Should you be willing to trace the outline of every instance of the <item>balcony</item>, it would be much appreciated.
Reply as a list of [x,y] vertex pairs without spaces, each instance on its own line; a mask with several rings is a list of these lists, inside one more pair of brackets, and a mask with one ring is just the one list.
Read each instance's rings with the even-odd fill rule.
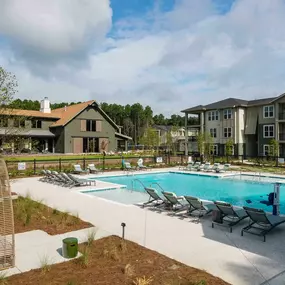
[[285,112],[279,113],[279,117],[278,115],[279,120],[285,120]]
[[281,141],[285,141],[285,133],[279,133],[279,140]]

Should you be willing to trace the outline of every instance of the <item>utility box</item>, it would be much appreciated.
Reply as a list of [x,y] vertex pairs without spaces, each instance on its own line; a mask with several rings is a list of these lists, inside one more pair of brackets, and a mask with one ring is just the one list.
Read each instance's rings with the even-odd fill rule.
[[223,218],[222,213],[218,210],[213,210],[212,213],[212,220],[215,224],[216,223],[222,224],[223,222]]
[[78,252],[78,239],[73,237],[71,237],[63,239],[62,250],[62,254],[64,258],[73,258],[77,256]]

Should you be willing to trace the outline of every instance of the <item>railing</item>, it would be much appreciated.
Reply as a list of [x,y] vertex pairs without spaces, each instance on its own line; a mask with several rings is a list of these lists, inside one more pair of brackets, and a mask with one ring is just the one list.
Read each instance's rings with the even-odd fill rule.
[[279,117],[278,115],[279,120],[285,120],[285,112],[279,113]]
[[284,141],[285,141],[285,133],[279,133],[279,140]]
[[133,179],[132,182],[132,191],[134,191],[135,182],[137,181],[138,182],[142,185],[145,190],[146,187],[142,181],[138,179]]

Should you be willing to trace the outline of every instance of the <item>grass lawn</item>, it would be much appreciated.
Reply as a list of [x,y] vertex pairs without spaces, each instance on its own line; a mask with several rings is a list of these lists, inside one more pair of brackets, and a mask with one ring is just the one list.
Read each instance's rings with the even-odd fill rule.
[[33,200],[29,197],[19,197],[17,200],[13,200],[14,218],[15,233],[20,233],[29,231],[34,230],[42,230],[46,232],[51,235],[55,235],[86,228],[92,227],[93,225],[89,223],[82,221],[75,213],[61,212],[56,209],[50,208],[39,202]]
[[10,285],[32,285],[36,284],[47,285],[81,285],[86,284],[90,285],[97,284],[108,285],[112,284],[141,285],[224,285],[229,284],[220,279],[209,274],[204,271],[187,266],[151,250],[129,241],[124,241],[120,238],[115,236],[104,238],[80,245],[80,249],[82,256],[77,259],[59,264],[51,265],[47,263],[41,264],[43,268],[12,276],[4,280]]
[[250,172],[272,173],[277,174],[285,174],[285,169],[282,167],[264,166],[260,166],[246,165],[242,165],[244,166],[239,166],[239,167],[234,169],[235,171]]

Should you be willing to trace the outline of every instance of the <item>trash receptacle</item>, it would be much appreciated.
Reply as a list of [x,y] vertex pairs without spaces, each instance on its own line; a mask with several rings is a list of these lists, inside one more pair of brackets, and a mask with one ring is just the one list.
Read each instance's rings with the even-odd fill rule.
[[219,210],[213,210],[212,213],[212,221],[215,223],[223,224],[221,223],[223,223],[223,219],[222,214]]
[[63,239],[62,250],[62,254],[64,258],[73,258],[77,256],[78,252],[78,239],[73,237],[71,237]]

